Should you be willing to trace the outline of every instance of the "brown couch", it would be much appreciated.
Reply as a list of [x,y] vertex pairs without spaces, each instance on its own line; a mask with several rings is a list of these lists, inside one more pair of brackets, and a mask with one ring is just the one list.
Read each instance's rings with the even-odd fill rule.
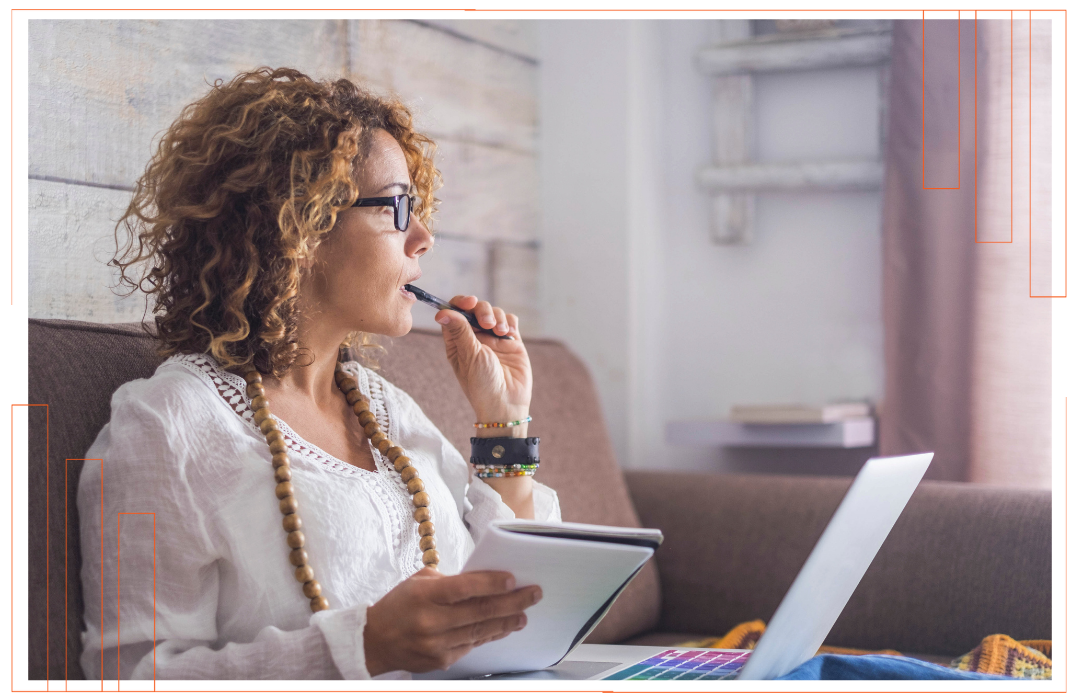
[[[544,463],[538,478],[558,491],[566,521],[660,528],[667,538],[656,557],[627,590],[588,641],[608,643],[666,644],[694,637],[722,634],[743,620],[769,619],[842,497],[850,479],[682,473],[672,464],[667,471],[622,473],[616,464],[593,384],[583,364],[558,341],[530,340],[527,344],[535,373],[532,434],[543,436]],[[1051,493],[929,482],[921,484],[828,638],[830,644],[874,649],[891,648],[923,656],[955,656],[968,650],[987,634],[1004,633],[1018,639],[1051,638]],[[81,559],[75,492],[82,458],[109,415],[109,397],[122,382],[151,375],[158,362],[150,340],[135,326],[32,319],[29,323],[29,403],[49,406],[30,408],[29,509],[29,678],[83,678],[79,663],[83,600],[79,577]],[[414,398],[465,455],[471,430],[468,406],[445,360],[439,334],[415,331],[388,343],[381,371]]]

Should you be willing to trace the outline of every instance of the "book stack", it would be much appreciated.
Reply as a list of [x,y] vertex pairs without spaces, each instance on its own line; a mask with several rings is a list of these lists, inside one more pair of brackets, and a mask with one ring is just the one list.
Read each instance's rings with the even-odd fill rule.
[[732,407],[730,417],[733,422],[749,424],[813,424],[841,422],[847,419],[869,417],[871,413],[869,404],[862,402],[837,403],[815,406],[791,404],[756,405],[737,405]]
[[875,423],[870,406],[867,402],[846,402],[820,405],[779,404],[761,405],[737,405],[732,408],[728,421],[689,421],[669,423],[667,427],[667,441],[674,444],[718,445],[729,447],[867,447],[874,444]]

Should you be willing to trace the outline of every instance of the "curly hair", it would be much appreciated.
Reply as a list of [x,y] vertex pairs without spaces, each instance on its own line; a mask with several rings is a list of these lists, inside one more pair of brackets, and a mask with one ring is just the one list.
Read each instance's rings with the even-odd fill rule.
[[[265,67],[238,75],[227,83],[218,79],[206,95],[188,106],[164,133],[115,231],[117,254],[109,264],[120,269],[119,286],[154,296],[155,324],[146,330],[158,341],[158,355],[209,352],[226,370],[252,364],[262,373],[281,377],[302,354],[297,335],[297,296],[305,260],[334,226],[338,215],[360,196],[354,180],[378,128],[389,132],[403,149],[418,201],[414,214],[431,229],[440,177],[433,163],[435,142],[414,130],[411,113],[398,99],[386,99],[363,90],[348,80],[316,81],[295,69]],[[373,346],[366,334],[360,334],[361,351]],[[354,332],[342,347],[358,341]],[[126,243],[121,243],[121,229],[126,231]]]

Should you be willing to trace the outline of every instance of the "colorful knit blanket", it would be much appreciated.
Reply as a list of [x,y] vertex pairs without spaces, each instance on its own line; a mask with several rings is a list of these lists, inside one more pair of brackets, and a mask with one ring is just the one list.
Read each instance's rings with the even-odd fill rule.
[[[1031,640],[1017,641],[1005,634],[988,635],[974,649],[944,665],[960,670],[1028,679],[1051,679],[1052,668],[1050,640]],[[712,637],[683,643],[678,646],[690,647],[730,649],[753,649],[767,627],[762,620],[753,620],[736,626],[722,637]],[[866,650],[829,646],[821,646],[816,654],[839,654],[856,655],[881,654],[903,656],[900,652],[891,649],[877,650]]]

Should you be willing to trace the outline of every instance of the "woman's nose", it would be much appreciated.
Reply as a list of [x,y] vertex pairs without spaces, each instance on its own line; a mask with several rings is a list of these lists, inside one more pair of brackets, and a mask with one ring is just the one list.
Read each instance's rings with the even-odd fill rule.
[[417,257],[421,256],[430,250],[434,242],[434,237],[419,217],[413,216],[410,222],[408,239],[411,245],[410,254]]

